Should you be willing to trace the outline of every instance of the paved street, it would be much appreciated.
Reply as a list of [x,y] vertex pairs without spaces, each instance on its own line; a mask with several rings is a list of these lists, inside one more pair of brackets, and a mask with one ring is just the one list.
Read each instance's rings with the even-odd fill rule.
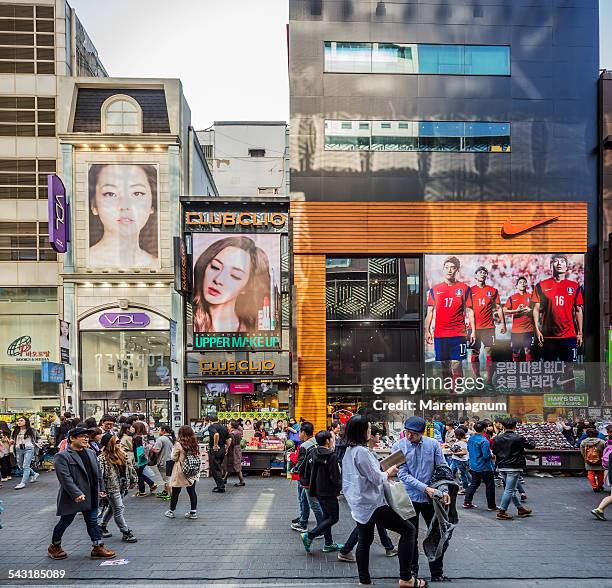
[[[211,493],[212,481],[206,478],[199,482],[199,520],[190,522],[181,517],[187,506],[187,496],[181,496],[175,521],[162,516],[167,504],[154,497],[127,499],[127,520],[140,541],[130,546],[122,542],[112,522],[113,537],[106,543],[117,550],[118,557],[129,559],[127,566],[107,567],[89,559],[89,542],[80,516],[66,533],[63,545],[69,554],[68,560],[54,562],[45,555],[55,520],[55,497],[57,482],[53,473],[43,473],[36,484],[20,491],[13,491],[14,481],[6,483],[0,493],[5,507],[0,555],[0,583],[7,582],[8,570],[66,570],[62,584],[95,581],[116,584],[124,580],[132,584],[165,582],[170,578],[188,583],[218,583],[229,586],[258,586],[271,582],[287,585],[306,580],[347,586],[356,582],[356,565],[338,562],[335,554],[305,554],[296,532],[290,530],[289,525],[296,512],[295,485],[281,478],[247,478],[247,488],[231,488],[224,496]],[[527,484],[529,503],[537,513],[532,518],[505,523],[497,521],[492,513],[460,510],[461,520],[446,557],[446,573],[454,579],[456,586],[479,586],[477,579],[495,579],[495,587],[548,586],[553,584],[534,581],[558,578],[554,586],[592,586],[603,586],[600,579],[612,577],[612,560],[609,547],[612,542],[612,522],[597,522],[588,512],[598,498],[592,494],[585,478],[541,479],[530,477]],[[372,574],[380,586],[396,586],[397,560],[386,558],[376,538],[371,560]],[[352,524],[343,501],[342,516],[334,537],[341,542],[348,536]],[[21,579],[16,584],[35,585],[41,581]],[[474,503],[483,505],[483,492],[479,491]],[[531,580],[527,582],[506,582],[518,578]]]

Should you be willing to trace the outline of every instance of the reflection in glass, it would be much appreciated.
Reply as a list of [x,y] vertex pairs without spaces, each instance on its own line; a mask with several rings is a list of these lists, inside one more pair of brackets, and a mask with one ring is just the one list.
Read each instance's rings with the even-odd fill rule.
[[372,67],[371,58],[371,44],[358,42],[343,42],[327,41],[324,43],[325,55],[325,71],[344,73],[349,73],[370,72]]
[[325,121],[325,150],[355,151],[370,151],[370,123],[366,122],[352,121]]

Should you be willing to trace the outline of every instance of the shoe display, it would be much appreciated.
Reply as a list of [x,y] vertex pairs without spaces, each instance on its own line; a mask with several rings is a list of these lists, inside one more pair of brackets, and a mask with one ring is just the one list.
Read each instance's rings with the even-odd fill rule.
[[61,545],[50,544],[48,548],[48,553],[49,557],[55,560],[61,560],[67,558],[67,553],[62,549]]
[[136,543],[137,539],[133,534],[131,530],[122,533],[122,541],[129,543]]
[[339,552],[337,558],[339,561],[351,563],[355,563],[356,561],[355,555],[351,552],[344,554],[341,552]]
[[104,546],[104,544],[98,544],[100,545],[95,545],[92,549],[90,556],[93,559],[110,559],[115,558],[116,552],[109,549]]

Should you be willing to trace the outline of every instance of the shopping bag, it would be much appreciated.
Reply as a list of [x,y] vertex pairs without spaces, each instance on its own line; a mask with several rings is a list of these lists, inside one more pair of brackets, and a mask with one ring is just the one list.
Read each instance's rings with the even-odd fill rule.
[[404,485],[401,481],[388,480],[384,485],[384,492],[387,503],[402,519],[406,520],[415,516],[416,516],[416,512]]

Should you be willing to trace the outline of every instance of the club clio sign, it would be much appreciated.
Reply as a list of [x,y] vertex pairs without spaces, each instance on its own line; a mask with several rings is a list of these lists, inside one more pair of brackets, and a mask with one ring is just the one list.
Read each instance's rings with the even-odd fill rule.
[[137,329],[147,327],[150,323],[150,318],[146,313],[138,312],[105,312],[100,315],[98,320],[101,326],[107,329]]
[[69,206],[66,197],[66,190],[64,185],[60,178],[55,174],[49,174],[47,177],[48,199],[48,217],[49,239],[50,244],[55,251],[59,253],[66,253],[67,249],[67,244],[70,240],[69,229]]
[[198,211],[187,211],[185,214],[185,226],[192,229],[197,228],[208,230],[216,228],[241,228],[271,230],[279,230],[286,226],[288,219],[288,214],[285,212],[242,212],[232,211],[220,212]]

